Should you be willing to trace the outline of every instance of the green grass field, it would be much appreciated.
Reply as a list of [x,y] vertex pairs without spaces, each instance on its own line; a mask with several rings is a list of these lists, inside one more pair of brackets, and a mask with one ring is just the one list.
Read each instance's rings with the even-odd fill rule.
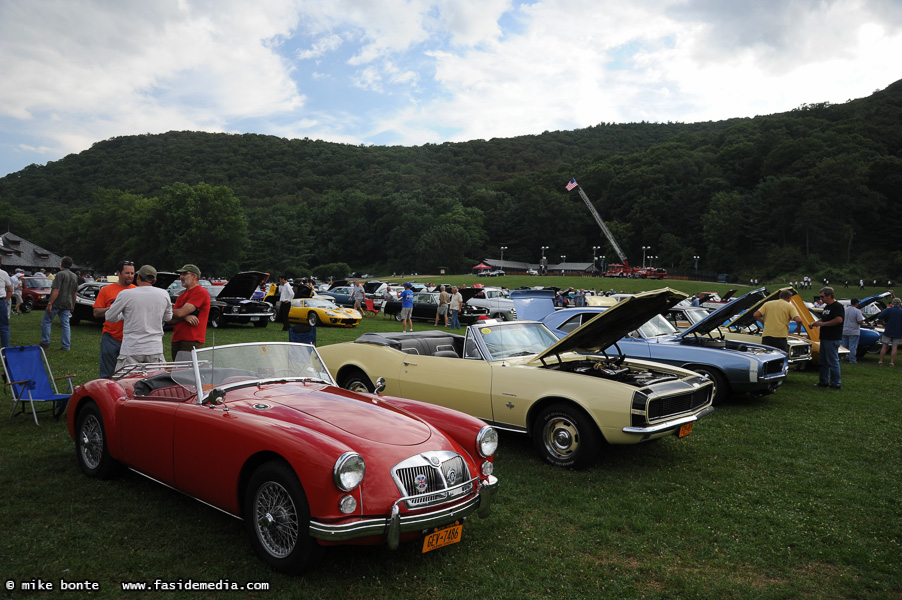
[[[416,543],[392,552],[380,547],[338,547],[329,549],[317,570],[300,578],[271,572],[254,556],[241,522],[129,471],[110,481],[94,481],[81,475],[65,425],[42,415],[40,428],[28,416],[0,417],[0,577],[6,597],[85,597],[85,592],[59,592],[61,581],[99,584],[92,597],[128,598],[120,583],[138,581],[164,588],[138,595],[143,598],[468,598],[902,598],[902,445],[899,441],[902,368],[878,367],[872,354],[857,365],[843,365],[843,391],[815,390],[815,372],[793,372],[778,393],[764,398],[734,397],[696,425],[691,436],[636,446],[607,448],[597,465],[582,471],[557,469],[541,463],[527,438],[503,433],[495,467],[502,486],[490,519],[466,521],[462,543],[422,555]],[[100,326],[73,326],[73,351],[59,352],[59,326],[55,324],[50,359],[56,375],[73,373],[79,384],[96,376]],[[364,331],[400,330],[400,323],[371,317],[354,330],[319,328],[319,345],[351,340]],[[217,344],[288,338],[272,324],[264,330],[241,325],[215,331]],[[40,312],[11,319],[13,345],[38,343]],[[266,583],[268,591],[179,591],[190,582]],[[611,280],[547,278],[553,284],[610,286]],[[721,291],[727,286],[664,281],[676,289]],[[648,281],[618,280],[618,292],[656,287]],[[22,582],[55,586],[51,592],[22,591]],[[509,276],[503,280],[479,281],[517,287],[522,279]],[[216,448],[197,460],[216,461]],[[542,280],[522,277],[531,286]]]

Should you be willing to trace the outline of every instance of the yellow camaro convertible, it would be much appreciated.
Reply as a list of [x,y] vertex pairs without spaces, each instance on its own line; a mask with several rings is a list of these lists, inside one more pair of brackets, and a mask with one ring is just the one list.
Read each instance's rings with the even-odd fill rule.
[[354,327],[360,323],[362,316],[360,312],[350,308],[339,307],[330,299],[320,297],[292,299],[288,317],[290,323],[307,323],[312,326],[323,325],[331,325],[347,327]]
[[532,435],[537,452],[547,461],[558,466],[584,466],[596,460],[603,443],[631,444],[671,435],[686,436],[697,419],[711,411],[712,382],[706,377],[685,369],[601,352],[675,302],[673,289],[636,295],[599,315],[560,340],[542,323],[528,321],[484,322],[468,327],[465,337],[441,331],[406,333],[366,333],[355,341],[327,346],[319,352],[338,383],[348,389],[373,391],[378,378],[384,378],[387,393],[461,410],[500,428]]

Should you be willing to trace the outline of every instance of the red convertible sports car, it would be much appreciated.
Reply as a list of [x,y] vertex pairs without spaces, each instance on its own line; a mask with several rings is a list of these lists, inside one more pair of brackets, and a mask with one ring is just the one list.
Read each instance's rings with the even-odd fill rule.
[[492,475],[497,432],[479,420],[456,411],[411,400],[348,391],[337,387],[313,346],[278,342],[210,347],[179,354],[179,362],[128,366],[109,379],[94,380],[78,387],[68,403],[67,424],[82,471],[90,477],[110,478],[121,465],[243,519],[257,554],[276,570],[299,573],[313,566],[323,546],[335,544],[382,544],[395,548],[402,541],[425,536],[423,552],[459,541],[463,520],[472,513],[487,517],[499,481]]

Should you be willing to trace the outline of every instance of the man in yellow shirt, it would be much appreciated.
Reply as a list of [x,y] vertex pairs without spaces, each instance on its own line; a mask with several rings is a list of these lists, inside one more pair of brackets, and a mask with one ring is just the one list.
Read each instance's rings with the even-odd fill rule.
[[791,320],[801,325],[802,320],[795,306],[790,302],[793,292],[788,289],[783,289],[779,295],[779,299],[764,303],[754,314],[755,318],[761,320],[764,324],[762,343],[779,349],[788,353],[788,344],[787,339],[789,331],[789,324]]

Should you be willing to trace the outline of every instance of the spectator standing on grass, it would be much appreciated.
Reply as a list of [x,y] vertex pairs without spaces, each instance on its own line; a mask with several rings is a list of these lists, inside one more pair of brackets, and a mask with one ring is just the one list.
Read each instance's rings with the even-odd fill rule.
[[849,307],[845,308],[845,313],[843,322],[842,339],[842,345],[849,350],[849,363],[853,364],[857,362],[857,351],[860,335],[860,325],[864,322],[865,318],[861,311],[857,308],[859,303],[859,298],[852,298]]
[[444,318],[444,326],[448,327],[448,316],[450,300],[450,295],[445,289],[445,285],[440,285],[439,301],[434,326],[438,326],[440,318]]
[[61,340],[61,350],[69,351],[71,346],[70,327],[70,316],[75,304],[75,298],[78,285],[76,276],[70,269],[73,263],[71,257],[65,256],[61,259],[60,270],[52,281],[50,297],[41,322],[41,340],[40,344],[46,351],[50,346],[52,319],[58,315],[62,329]]
[[794,321],[801,326],[802,320],[797,309],[791,302],[792,291],[785,289],[780,292],[778,299],[764,303],[759,310],[755,311],[753,316],[764,323],[762,343],[769,346],[777,348],[788,353],[788,344],[789,322]]
[[[0,268],[0,297],[3,303],[0,307],[0,347],[5,347],[9,346],[10,330],[9,328],[10,304],[12,298],[13,290],[12,280],[9,275],[4,269]],[[0,260],[0,266],[2,266],[2,260]]]
[[452,329],[460,329],[459,314],[462,307],[463,301],[462,295],[460,294],[459,290],[456,286],[452,286],[451,291],[451,297],[449,307],[451,314],[451,323],[450,325]]
[[406,332],[409,325],[409,332],[413,332],[412,321],[413,299],[413,293],[411,288],[411,284],[408,282],[404,284],[404,289],[401,293],[400,297],[401,303],[401,311],[400,313],[402,325],[402,332]]
[[841,376],[838,353],[839,347],[841,343],[844,317],[844,306],[835,300],[833,287],[823,287],[820,293],[825,303],[820,319],[810,324],[810,327],[820,327],[820,346],[819,353],[820,375],[816,387],[827,388],[841,390]]
[[194,264],[186,264],[181,269],[177,270],[181,284],[185,289],[178,297],[173,307],[172,314],[173,333],[171,343],[171,359],[176,360],[178,353],[182,351],[190,352],[192,349],[202,347],[205,342],[205,336],[210,306],[210,294],[199,282],[202,271]]
[[115,372],[129,364],[158,363],[166,362],[163,352],[163,323],[171,320],[173,313],[168,291],[153,286],[157,276],[157,270],[149,265],[143,265],[136,273],[137,288],[122,290],[104,316],[109,321],[123,321],[123,339],[115,368]]
[[22,292],[23,286],[22,277],[24,277],[24,270],[20,268],[16,268],[14,275],[11,277],[12,289],[12,300],[11,305],[13,306],[12,311],[14,314],[18,315],[22,302]]
[[890,361],[890,366],[895,366],[895,362],[898,345],[902,340],[902,301],[899,297],[894,297],[890,306],[879,313],[878,318],[883,319],[885,326],[884,333],[881,340],[882,344],[878,365],[882,367],[887,348],[891,343],[892,349]]
[[99,369],[99,378],[108,378],[114,373],[123,338],[123,322],[112,322],[105,320],[105,314],[112,305],[116,297],[123,291],[134,287],[133,282],[135,274],[135,269],[133,261],[121,261],[116,266],[117,282],[102,287],[98,293],[93,306],[93,317],[99,319],[104,319],[100,344]]
[[280,278],[279,290],[280,294],[279,303],[279,319],[283,326],[282,331],[286,331],[289,330],[289,313],[291,306],[291,301],[294,297],[294,292],[288,280],[287,276],[283,274]]
[[363,313],[363,306],[365,298],[365,290],[363,286],[359,281],[355,281],[351,296],[353,301],[353,308],[359,312]]

